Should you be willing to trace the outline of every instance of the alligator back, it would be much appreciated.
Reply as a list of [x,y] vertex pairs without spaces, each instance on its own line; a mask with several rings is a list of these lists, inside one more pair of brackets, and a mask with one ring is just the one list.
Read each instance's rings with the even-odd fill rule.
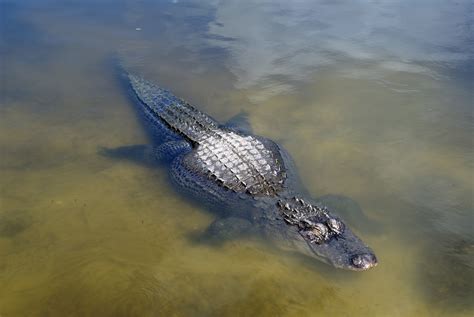
[[191,172],[206,176],[227,190],[238,192],[246,192],[254,196],[274,196],[282,190],[286,175],[284,164],[277,146],[273,142],[252,136],[245,136],[229,130],[217,129],[210,134],[200,139],[196,150],[185,156],[182,163]]
[[191,174],[204,177],[217,184],[226,190],[237,192],[246,192],[254,196],[273,196],[282,191],[286,175],[285,166],[278,147],[275,143],[260,137],[248,135],[222,127],[213,119],[171,93],[137,76],[129,75],[131,86],[141,103],[142,110],[148,119],[167,127],[170,132],[181,136],[193,146],[193,151],[184,157],[181,163]]

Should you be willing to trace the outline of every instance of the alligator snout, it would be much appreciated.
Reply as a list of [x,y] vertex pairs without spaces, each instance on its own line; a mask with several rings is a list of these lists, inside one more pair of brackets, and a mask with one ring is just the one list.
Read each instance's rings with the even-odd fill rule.
[[354,256],[351,260],[353,266],[355,270],[366,270],[377,265],[379,263],[378,262],[374,254],[373,254],[367,253],[369,254],[361,254]]

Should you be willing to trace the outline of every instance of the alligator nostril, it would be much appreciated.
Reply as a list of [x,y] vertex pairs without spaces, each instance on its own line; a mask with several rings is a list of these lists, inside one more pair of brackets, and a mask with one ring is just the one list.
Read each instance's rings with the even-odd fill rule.
[[364,270],[368,269],[377,265],[377,261],[376,257],[372,254],[359,254],[361,255],[357,255],[352,258],[352,263],[356,269]]

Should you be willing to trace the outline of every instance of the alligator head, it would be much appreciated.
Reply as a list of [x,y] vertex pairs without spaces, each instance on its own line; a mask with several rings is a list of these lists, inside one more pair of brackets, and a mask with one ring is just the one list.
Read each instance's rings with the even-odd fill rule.
[[326,208],[308,203],[298,197],[294,197],[290,199],[280,200],[277,204],[278,211],[282,218],[278,226],[279,230],[273,230],[272,235],[276,234],[280,236],[276,241],[280,247],[297,251],[311,257],[316,258],[338,268],[360,271],[366,270],[377,265],[377,260],[373,251],[346,226],[340,218],[332,215]]

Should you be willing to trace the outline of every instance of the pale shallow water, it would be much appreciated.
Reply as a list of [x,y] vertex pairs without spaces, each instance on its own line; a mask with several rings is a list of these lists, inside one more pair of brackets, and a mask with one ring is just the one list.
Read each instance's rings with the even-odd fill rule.
[[[471,316],[474,308],[473,159],[473,7],[471,1],[263,1],[1,1],[1,43],[0,168],[0,316],[449,316]],[[165,170],[99,156],[98,148],[147,143],[147,138],[113,67],[117,56],[133,71],[176,92],[222,122],[243,110],[247,112],[256,133],[279,141],[294,157],[305,184],[314,196],[335,193],[355,198],[371,221],[369,226],[352,219],[353,228],[376,251],[380,264],[368,272],[347,272],[278,252],[253,239],[240,239],[215,248],[192,240],[215,218],[211,213],[176,194],[168,182]]]

